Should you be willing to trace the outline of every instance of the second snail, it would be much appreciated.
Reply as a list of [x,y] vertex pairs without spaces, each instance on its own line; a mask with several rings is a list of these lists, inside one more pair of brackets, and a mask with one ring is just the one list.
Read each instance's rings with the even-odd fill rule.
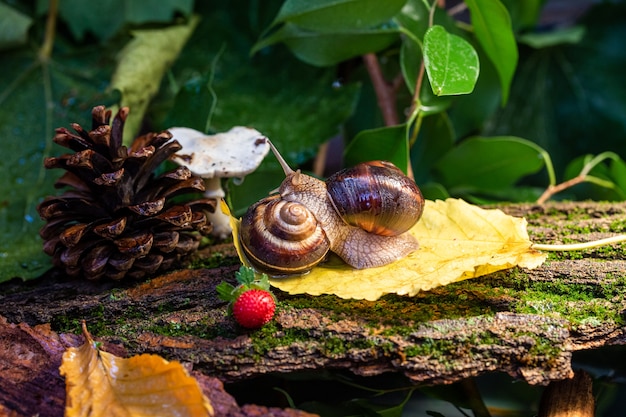
[[275,276],[303,274],[326,259],[329,251],[336,254],[352,267],[360,269],[382,266],[404,257],[418,248],[418,241],[407,232],[421,217],[424,206],[424,199],[417,185],[392,163],[384,161],[370,161],[340,171],[323,181],[291,169],[270,141],[271,148],[283,168],[286,177],[281,184],[277,194],[267,197],[252,205],[242,218],[239,234],[239,238],[244,255],[255,269]]

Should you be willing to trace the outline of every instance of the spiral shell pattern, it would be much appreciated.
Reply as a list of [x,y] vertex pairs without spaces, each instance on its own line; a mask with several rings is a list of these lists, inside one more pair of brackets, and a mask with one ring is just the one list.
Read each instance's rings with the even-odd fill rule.
[[329,250],[330,244],[323,230],[312,213],[301,203],[283,200],[277,195],[264,198],[250,207],[242,219],[239,234],[242,250],[251,264],[258,270],[274,275],[283,275],[300,274],[306,272],[325,259],[326,255]]

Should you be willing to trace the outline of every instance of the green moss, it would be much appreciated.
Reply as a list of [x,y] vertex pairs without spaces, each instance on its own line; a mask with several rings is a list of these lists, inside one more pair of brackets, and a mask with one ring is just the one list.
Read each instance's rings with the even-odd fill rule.
[[483,315],[491,315],[498,311],[489,301],[489,297],[495,297],[502,292],[490,286],[468,281],[464,281],[418,294],[412,297],[393,295],[387,295],[376,301],[366,301],[344,300],[335,296],[327,295],[315,297],[305,296],[294,296],[286,298],[284,302],[295,309],[311,308],[333,312],[331,318],[339,320],[348,316],[357,317],[373,328],[384,326],[393,327],[396,332],[410,331],[404,328],[409,324],[428,322],[434,320]]
[[427,338],[422,341],[406,348],[403,351],[404,355],[408,358],[419,356],[423,357],[427,356],[433,359],[441,359],[446,356],[450,355],[454,352],[458,351],[459,347],[459,344],[451,340],[438,340]]
[[249,334],[252,344],[252,348],[258,359],[268,352],[280,346],[290,346],[297,342],[310,341],[311,337],[308,331],[301,329],[279,329],[275,321],[271,321],[260,329],[250,332]]
[[211,269],[219,267],[236,265],[240,263],[239,257],[230,256],[226,256],[219,252],[213,252],[210,256],[204,257],[197,257],[187,266],[191,269]]

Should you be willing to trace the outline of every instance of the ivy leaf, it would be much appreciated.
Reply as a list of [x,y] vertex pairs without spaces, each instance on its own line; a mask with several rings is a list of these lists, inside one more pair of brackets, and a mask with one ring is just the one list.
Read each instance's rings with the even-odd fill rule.
[[[526,219],[509,216],[498,210],[486,210],[457,199],[450,199],[443,201],[426,201],[423,217],[409,232],[420,242],[420,248],[406,257],[386,266],[359,270],[351,268],[336,257],[316,267],[306,275],[286,278],[270,278],[271,285],[291,294],[308,294],[313,295],[334,294],[341,298],[375,300],[388,293],[413,296],[419,292],[466,279],[474,278],[516,266],[535,268],[544,262],[546,255],[532,249],[526,227]],[[239,220],[231,218],[235,246],[244,265],[247,261],[241,255],[238,239]]]
[[127,417],[153,415],[166,416],[214,416],[214,410],[208,399],[203,394],[196,380],[188,374],[184,367],[178,362],[170,362],[157,355],[144,354],[127,358],[122,358],[100,350],[83,324],[83,332],[86,342],[78,348],[70,348],[64,353],[60,372],[66,379],[67,401],[65,413],[66,417],[104,415],[129,416]]
[[498,73],[502,90],[502,104],[507,103],[511,83],[517,65],[518,57],[517,45],[513,34],[510,16],[505,6],[498,0],[466,0],[475,34],[485,52],[494,65]]
[[434,94],[439,95],[450,95],[467,94],[472,92],[478,78],[479,70],[479,63],[478,56],[474,48],[466,41],[458,36],[448,33],[444,27],[435,25],[426,32],[424,39],[424,63]]

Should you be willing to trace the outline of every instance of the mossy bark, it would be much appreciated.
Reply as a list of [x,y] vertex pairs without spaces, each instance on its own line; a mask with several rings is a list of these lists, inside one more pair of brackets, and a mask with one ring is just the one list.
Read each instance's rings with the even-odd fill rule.
[[[69,280],[53,272],[38,281],[6,283],[0,286],[0,314],[11,323],[50,324],[56,333],[79,332],[80,320],[85,320],[95,338],[123,345],[129,354],[151,352],[192,364],[194,369],[229,382],[269,373],[327,368],[346,369],[360,375],[374,375],[389,371],[400,372],[419,383],[449,383],[488,372],[503,371],[534,384],[543,384],[572,377],[571,356],[574,351],[626,343],[626,329],[623,318],[626,300],[626,249],[618,245],[572,253],[556,253],[545,264],[534,270],[514,269],[428,291],[411,298],[389,295],[374,302],[339,299],[333,296],[294,296],[278,293],[279,307],[275,320],[261,330],[250,332],[239,328],[227,314],[227,304],[217,298],[215,286],[223,280],[234,282],[234,273],[239,267],[229,246],[221,248],[228,266],[181,270],[140,283],[104,283]],[[592,240],[624,232],[626,228],[626,204],[588,203],[553,203],[542,206],[514,205],[501,207],[505,212],[528,218],[531,240],[543,243],[557,243]]]

